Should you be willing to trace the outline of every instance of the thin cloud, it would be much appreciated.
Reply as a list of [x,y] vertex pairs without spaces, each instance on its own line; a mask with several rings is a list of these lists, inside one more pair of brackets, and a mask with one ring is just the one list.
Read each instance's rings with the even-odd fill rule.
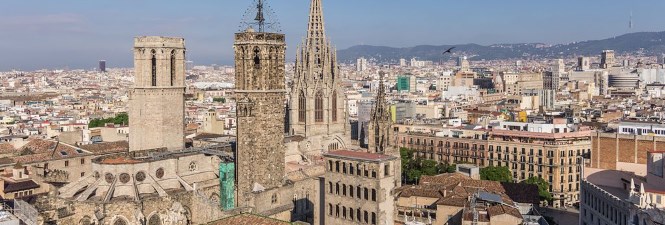
[[81,32],[85,31],[86,23],[85,19],[81,15],[66,13],[62,13],[60,14],[32,15],[10,16],[4,17],[0,16],[0,29],[17,32],[22,31],[33,31],[56,30],[72,32]]

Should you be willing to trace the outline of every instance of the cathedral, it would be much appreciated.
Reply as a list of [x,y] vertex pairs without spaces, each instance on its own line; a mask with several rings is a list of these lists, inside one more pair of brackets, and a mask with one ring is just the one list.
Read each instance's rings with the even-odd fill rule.
[[[165,225],[204,224],[243,213],[250,213],[285,221],[299,221],[314,224],[339,224],[340,207],[346,216],[346,206],[358,207],[348,212],[358,215],[350,224],[392,224],[392,191],[401,184],[399,153],[392,147],[391,116],[385,98],[385,89],[382,79],[369,130],[370,150],[351,151],[350,140],[346,99],[334,49],[325,34],[321,0],[311,0],[307,37],[297,51],[294,80],[287,86],[285,70],[286,35],[266,29],[263,1],[257,0],[255,26],[248,26],[234,35],[237,136],[235,146],[213,146],[200,149],[184,147],[185,42],[183,38],[147,36],[134,38],[135,85],[129,89],[129,115],[130,121],[129,151],[95,158],[86,167],[89,172],[79,180],[65,185],[38,202],[39,218],[44,224]],[[346,196],[346,185],[356,191],[356,197]],[[351,173],[340,170],[340,162],[345,169],[348,163]],[[333,180],[337,191],[333,194]],[[343,192],[338,191],[343,184]]]
[[308,140],[305,151],[318,153],[347,148],[350,143],[349,127],[345,93],[341,86],[342,78],[337,63],[336,50],[329,41],[325,33],[322,0],[312,0],[311,4],[307,34],[303,42],[297,49],[295,67],[295,72],[290,91],[288,107],[289,125],[288,130],[290,135],[301,136]]

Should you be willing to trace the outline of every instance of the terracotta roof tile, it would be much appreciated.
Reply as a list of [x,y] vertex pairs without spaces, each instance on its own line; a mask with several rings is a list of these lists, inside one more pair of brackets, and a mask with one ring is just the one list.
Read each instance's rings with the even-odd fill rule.
[[265,217],[249,214],[241,214],[229,217],[215,222],[209,223],[209,225],[288,225],[292,224],[292,223]]

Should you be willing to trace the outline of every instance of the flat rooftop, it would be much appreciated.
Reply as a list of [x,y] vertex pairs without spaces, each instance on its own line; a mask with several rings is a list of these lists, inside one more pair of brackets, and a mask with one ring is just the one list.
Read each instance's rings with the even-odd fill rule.
[[392,156],[383,154],[371,153],[361,151],[341,150],[333,151],[322,154],[326,157],[340,158],[353,160],[366,161],[373,161],[377,162],[397,159],[397,157]]

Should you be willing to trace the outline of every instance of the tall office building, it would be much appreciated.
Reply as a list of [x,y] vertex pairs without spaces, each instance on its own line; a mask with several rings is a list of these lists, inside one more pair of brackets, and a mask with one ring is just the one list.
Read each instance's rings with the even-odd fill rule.
[[578,57],[578,61],[577,68],[578,71],[582,71],[589,70],[590,68],[590,59],[587,57]]
[[614,66],[615,62],[615,54],[614,50],[604,50],[601,54],[601,60],[600,64],[601,68],[606,69]]
[[400,67],[407,67],[408,65],[406,59],[402,58],[400,60]]
[[356,67],[356,71],[361,72],[367,70],[367,59],[366,59],[363,57],[357,59]]
[[99,62],[99,66],[98,68],[100,72],[106,72],[106,61],[104,60],[100,60]]

